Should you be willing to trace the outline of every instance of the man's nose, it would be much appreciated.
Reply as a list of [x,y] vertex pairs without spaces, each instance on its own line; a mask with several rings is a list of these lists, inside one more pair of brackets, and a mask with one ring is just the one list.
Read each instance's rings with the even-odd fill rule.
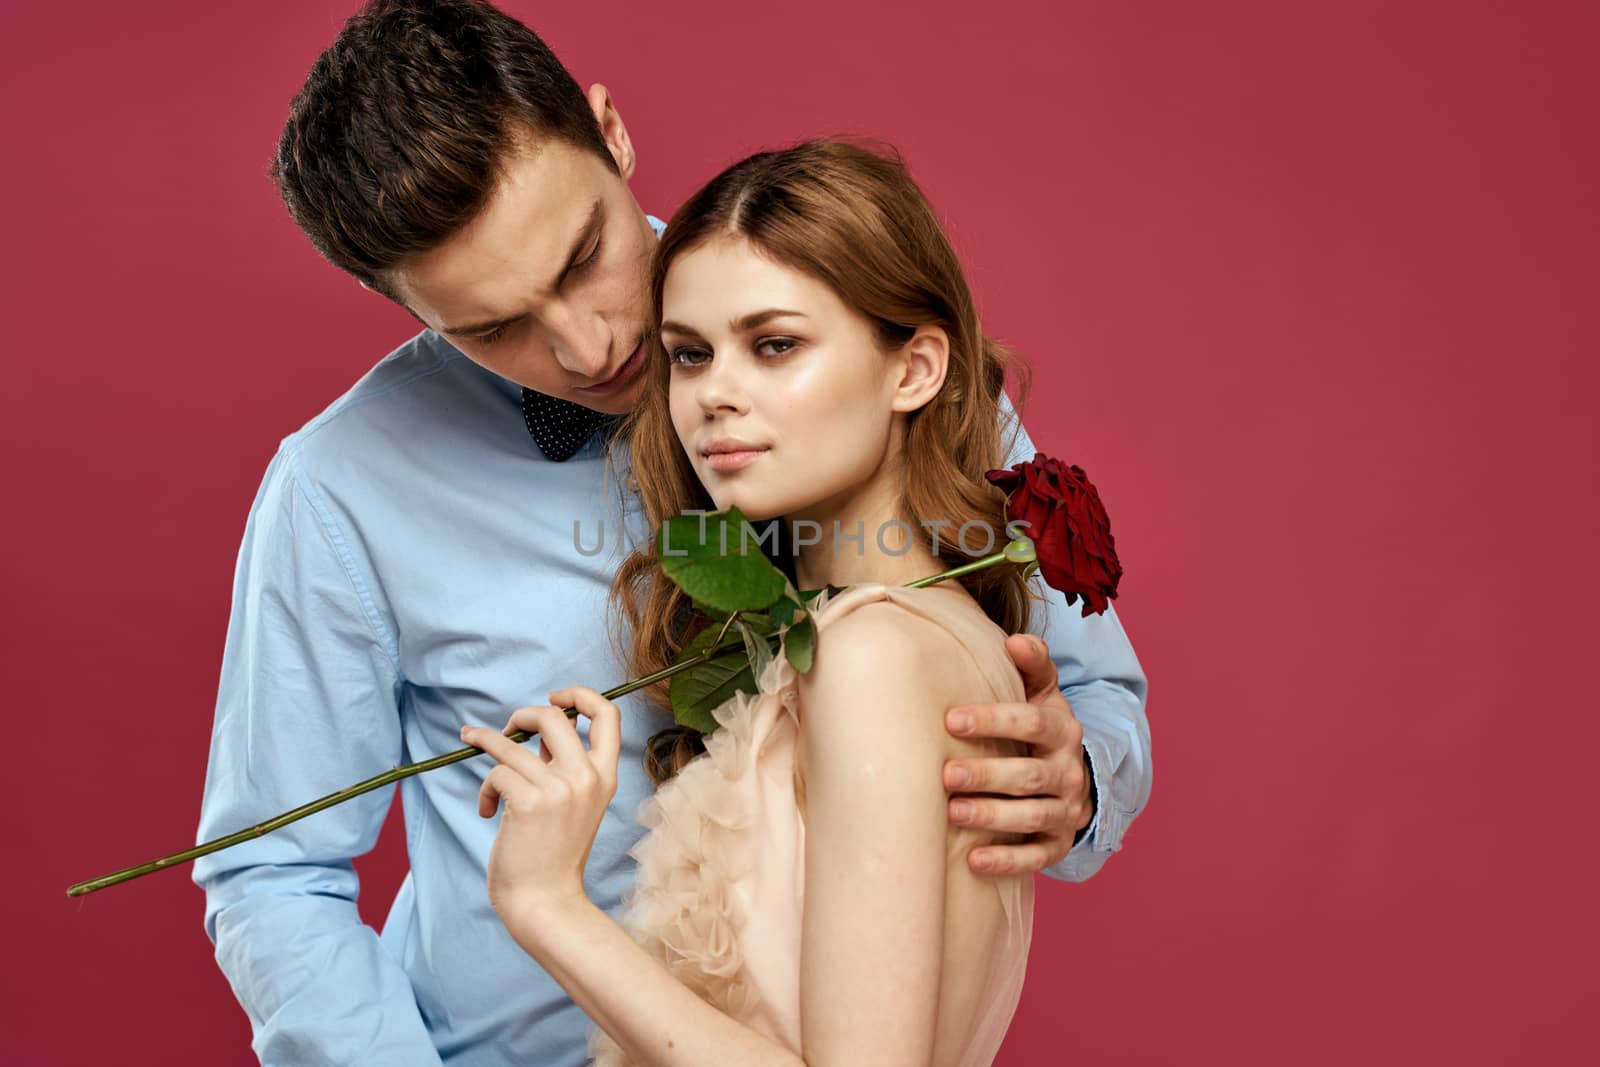
[[605,379],[615,368],[610,366],[611,335],[603,320],[564,312],[554,315],[547,313],[544,320],[549,344],[559,365],[570,373],[596,381]]

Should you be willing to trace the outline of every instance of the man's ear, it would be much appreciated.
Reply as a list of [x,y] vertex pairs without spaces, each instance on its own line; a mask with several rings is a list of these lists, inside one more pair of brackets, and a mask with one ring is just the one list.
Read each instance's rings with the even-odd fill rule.
[[596,83],[587,91],[587,98],[603,139],[625,182],[631,179],[635,171],[636,159],[628,133],[608,89],[602,84]]
[[892,410],[909,413],[929,404],[943,386],[948,369],[949,355],[948,335],[941,327],[926,325],[919,327],[911,339],[894,354],[900,365],[899,378],[893,395]]

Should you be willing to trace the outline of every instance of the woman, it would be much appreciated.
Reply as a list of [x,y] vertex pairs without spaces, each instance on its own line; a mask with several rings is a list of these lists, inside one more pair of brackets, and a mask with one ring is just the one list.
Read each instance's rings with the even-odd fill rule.
[[[499,759],[479,797],[485,818],[506,804],[490,865],[490,899],[513,935],[600,1026],[590,1051],[605,1064],[990,1064],[1019,997],[1032,922],[1032,877],[976,875],[964,860],[970,847],[1004,836],[949,826],[940,770],[947,758],[996,755],[1004,743],[955,741],[943,728],[943,708],[962,702],[1025,699],[1003,639],[1028,625],[1028,599],[1019,567],[998,567],[920,590],[900,586],[993,550],[975,523],[1003,538],[1003,498],[982,476],[1003,461],[998,402],[1009,356],[983,335],[962,271],[929,205],[899,163],[846,144],[820,142],[751,157],[722,173],[680,209],[661,238],[653,278],[660,339],[652,366],[654,385],[628,427],[632,471],[652,527],[685,509],[738,507],[752,522],[775,521],[783,534],[777,559],[801,589],[830,587],[815,604],[816,665],[802,677],[778,654],[759,677],[760,694],[724,703],[705,751],[679,728],[657,737],[650,771],[661,787],[643,809],[637,886],[620,927],[584,897],[583,865],[616,781],[619,709],[583,686],[550,694],[591,720],[588,749],[557,707],[519,709],[505,728],[541,734],[537,756],[484,728],[464,728],[462,738]],[[627,651],[634,676],[660,668],[706,621],[659,569],[653,542],[625,561],[612,595],[635,640]]]

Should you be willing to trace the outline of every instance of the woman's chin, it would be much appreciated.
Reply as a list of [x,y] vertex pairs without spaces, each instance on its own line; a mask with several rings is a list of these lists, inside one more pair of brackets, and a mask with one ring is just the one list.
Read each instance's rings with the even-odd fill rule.
[[735,506],[747,521],[754,523],[768,520],[782,513],[758,499],[752,499],[749,494],[729,493],[727,494],[712,494],[712,498],[717,510],[722,511]]

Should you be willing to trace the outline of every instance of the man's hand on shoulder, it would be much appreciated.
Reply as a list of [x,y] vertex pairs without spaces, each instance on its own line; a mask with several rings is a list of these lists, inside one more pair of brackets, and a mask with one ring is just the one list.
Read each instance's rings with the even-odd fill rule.
[[1022,678],[1027,702],[959,705],[948,709],[945,726],[954,737],[970,740],[983,737],[1015,739],[1029,745],[1029,755],[946,761],[944,773],[952,824],[1029,835],[1022,843],[974,848],[967,859],[972,870],[983,873],[1039,872],[1061,861],[1094,817],[1095,803],[1090,772],[1082,742],[1083,729],[1059,688],[1056,668],[1043,641],[1032,635],[1011,635],[1005,645]]

